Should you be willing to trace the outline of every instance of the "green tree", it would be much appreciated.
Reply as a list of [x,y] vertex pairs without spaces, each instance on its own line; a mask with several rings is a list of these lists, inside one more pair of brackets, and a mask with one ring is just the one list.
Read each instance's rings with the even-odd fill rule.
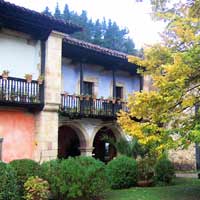
[[45,9],[42,13],[49,16],[53,16],[52,15],[50,11],[48,6],[47,5]]
[[[140,73],[151,78],[153,83],[151,91],[136,92],[130,96],[128,105],[130,112],[128,113],[122,112],[119,117],[118,120],[124,130],[138,139],[141,144],[146,145],[151,145],[154,152],[161,153],[166,149],[175,148],[180,146],[184,148],[188,147],[193,142],[200,143],[200,117],[199,112],[195,116],[194,109],[200,102],[200,73],[199,71],[200,61],[199,57],[200,53],[200,49],[199,45],[200,39],[199,33],[200,27],[200,19],[190,15],[192,7],[188,4],[179,3],[173,5],[173,9],[166,9],[162,12],[160,11],[155,13],[158,19],[164,20],[166,23],[166,28],[162,34],[162,43],[150,46],[144,50],[144,58],[140,59],[132,56],[129,60],[141,66]],[[133,119],[137,117],[137,121]]]
[[95,44],[100,45],[102,45],[102,38],[103,40],[102,35],[102,27],[99,19],[97,19],[94,25],[94,34],[92,42]]
[[71,18],[71,16],[69,8],[67,4],[66,3],[63,11],[62,18],[66,21],[70,20]]
[[[129,31],[125,28],[120,29],[116,22],[112,22],[112,20],[109,20],[108,23],[104,17],[102,21],[98,19],[94,22],[90,19],[88,17],[87,12],[83,10],[81,14],[80,15],[76,12],[74,11],[70,11],[70,10],[67,4],[66,4],[64,8],[63,13],[60,12],[59,4],[57,3],[54,14],[55,17],[59,19],[69,20],[75,24],[79,25],[83,28],[83,32],[78,32],[73,34],[73,37],[84,41],[89,42],[105,47],[116,50],[121,51],[125,53],[136,55],[137,53],[133,40],[129,37],[127,36],[128,32]],[[42,11],[48,13],[48,9],[44,11]]]
[[54,17],[56,17],[58,19],[62,19],[61,11],[60,10],[58,2],[55,9]]

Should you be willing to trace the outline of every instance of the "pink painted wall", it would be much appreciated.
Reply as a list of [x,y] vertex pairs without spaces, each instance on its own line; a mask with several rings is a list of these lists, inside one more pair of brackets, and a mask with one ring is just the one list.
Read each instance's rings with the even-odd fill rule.
[[33,157],[34,141],[35,123],[35,119],[33,114],[21,111],[0,110],[0,137],[3,137],[2,156],[3,161],[5,162],[9,162],[15,159],[19,159],[26,158],[32,159]]

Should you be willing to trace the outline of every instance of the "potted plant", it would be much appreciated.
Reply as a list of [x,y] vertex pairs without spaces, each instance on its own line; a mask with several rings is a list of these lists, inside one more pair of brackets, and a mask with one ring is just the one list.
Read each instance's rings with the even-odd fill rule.
[[30,74],[25,74],[25,77],[28,83],[31,83],[32,79],[32,75]]
[[81,99],[79,100],[83,100],[84,97],[83,94],[80,94],[79,98]]
[[39,85],[41,85],[43,83],[44,79],[44,75],[39,75],[38,79],[37,80]]
[[118,101],[118,104],[121,104],[123,100],[122,99],[118,99],[117,103]]
[[73,92],[72,99],[75,99],[76,98],[76,94],[74,93]]
[[20,97],[20,101],[23,102],[27,102],[27,98],[28,94],[27,93],[23,93]]
[[85,97],[88,102],[90,99],[90,95],[87,94]]
[[110,103],[112,100],[113,99],[109,96],[107,100],[106,99],[107,103]]
[[7,70],[3,70],[2,74],[3,80],[7,80],[7,79],[9,75],[9,71]]
[[153,167],[155,162],[151,159],[148,157],[146,157],[139,160],[138,165],[138,186],[143,187],[147,187],[152,185],[153,183],[154,171],[154,167]]
[[69,93],[65,91],[63,94],[66,98],[67,97]]
[[37,96],[33,95],[32,94],[29,98],[30,102],[32,103],[36,103],[37,101]]
[[116,99],[114,97],[112,100],[113,105],[114,104],[116,103]]
[[6,100],[6,93],[4,89],[3,91],[0,87],[0,100]]
[[95,96],[97,95],[93,95],[92,98],[95,103],[97,97]]
[[18,94],[18,93],[12,90],[10,96],[11,101],[16,101]]

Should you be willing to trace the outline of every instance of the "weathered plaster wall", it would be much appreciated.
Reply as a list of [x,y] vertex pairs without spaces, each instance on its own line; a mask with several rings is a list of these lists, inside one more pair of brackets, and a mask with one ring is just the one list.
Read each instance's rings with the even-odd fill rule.
[[[94,91],[98,98],[102,96],[106,98],[107,97],[112,96],[112,72],[106,69],[102,66],[95,65],[85,64],[83,68],[83,76],[85,81],[90,81],[95,83],[94,88],[95,86]],[[80,90],[79,85],[80,78],[79,63],[75,63],[71,62],[71,60],[66,58],[62,58],[62,90],[68,92],[69,94],[73,94],[74,93],[79,94]],[[116,85],[119,86],[123,86],[124,88],[124,98],[127,98],[127,95],[131,93],[140,89],[140,81],[138,76],[132,76],[127,72],[117,71],[116,74]]]
[[37,78],[40,72],[40,43],[39,41],[35,41],[26,35],[11,31],[5,30],[7,31],[1,31],[0,34],[0,74],[1,74],[3,70],[9,70],[10,74],[9,75],[13,77],[24,78],[25,73],[26,74],[32,74],[34,79],[38,79]]
[[15,159],[19,159],[26,158],[32,159],[33,157],[34,143],[35,121],[34,115],[26,112],[25,111],[15,110],[8,110],[4,109],[6,110],[0,110],[0,137],[3,137],[2,156],[3,161],[5,162],[9,162]]

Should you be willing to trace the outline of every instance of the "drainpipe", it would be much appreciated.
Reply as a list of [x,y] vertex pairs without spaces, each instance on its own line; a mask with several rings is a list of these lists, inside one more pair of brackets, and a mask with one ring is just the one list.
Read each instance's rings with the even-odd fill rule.
[[0,137],[0,162],[2,159],[2,148],[3,138]]

